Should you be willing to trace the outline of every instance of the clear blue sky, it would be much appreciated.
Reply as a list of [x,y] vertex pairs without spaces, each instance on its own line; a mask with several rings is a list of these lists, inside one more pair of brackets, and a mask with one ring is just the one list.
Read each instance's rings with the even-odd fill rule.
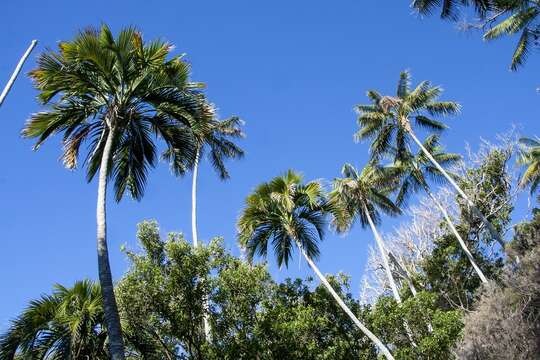
[[[393,91],[400,69],[412,69],[415,81],[429,79],[446,89],[445,98],[459,101],[463,106],[462,116],[449,120],[451,128],[443,139],[449,150],[462,153],[465,143],[477,144],[479,137],[491,138],[518,122],[528,134],[539,134],[537,56],[533,54],[525,68],[514,74],[507,70],[515,39],[484,44],[478,34],[459,33],[453,24],[414,16],[407,1],[374,0],[368,1],[158,1],[31,1],[5,1],[2,5],[0,75],[2,87],[22,53],[34,37],[41,42],[25,67],[25,72],[35,65],[35,56],[46,47],[55,47],[58,41],[69,39],[81,28],[106,22],[115,30],[127,25],[137,25],[147,38],[161,37],[175,44],[177,52],[185,52],[193,66],[193,80],[207,82],[209,98],[219,106],[221,116],[239,115],[246,121],[245,160],[230,164],[232,180],[221,183],[207,166],[202,166],[199,197],[200,236],[204,239],[223,234],[227,246],[236,253],[235,222],[245,197],[255,185],[290,168],[302,171],[307,179],[336,177],[345,161],[363,165],[367,158],[367,144],[353,144],[352,135],[356,128],[353,104],[366,101],[365,91],[374,88],[387,92]],[[0,330],[31,300],[49,289],[57,282],[68,285],[79,279],[96,278],[95,221],[96,183],[86,184],[83,171],[68,172],[59,161],[60,149],[58,140],[49,142],[37,153],[31,151],[32,142],[20,138],[19,133],[28,116],[39,109],[29,79],[21,76],[0,111],[0,162],[2,166],[0,173],[0,277],[3,289],[0,296]],[[151,173],[145,198],[139,203],[126,199],[119,206],[110,201],[108,216],[111,260],[115,279],[127,269],[126,257],[120,250],[122,243],[135,248],[136,224],[145,219],[158,219],[163,231],[190,231],[190,178],[178,179],[171,176],[165,163]],[[373,243],[372,234],[357,227],[346,237],[329,236],[322,245],[321,269],[325,272],[345,271],[353,275],[352,292],[358,293],[360,276],[365,264],[367,245]],[[305,264],[294,261],[289,270],[272,268],[275,278],[307,273]]]

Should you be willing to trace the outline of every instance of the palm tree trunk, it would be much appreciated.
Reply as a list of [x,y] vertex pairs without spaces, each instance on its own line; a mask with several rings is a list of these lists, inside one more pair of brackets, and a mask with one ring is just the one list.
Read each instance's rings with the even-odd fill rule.
[[112,155],[112,145],[114,137],[114,128],[110,128],[104,148],[102,156],[99,174],[98,194],[97,201],[97,243],[98,265],[99,279],[102,292],[105,321],[107,329],[110,355],[113,360],[125,360],[123,337],[117,305],[115,297],[107,245],[106,218],[106,197],[109,161]]
[[465,193],[435,159],[430,153],[423,145],[415,135],[413,131],[409,129],[409,133],[421,150],[450,183],[454,188],[466,201],[475,215],[478,216],[487,228],[491,235],[500,245],[504,251],[505,247],[505,243],[500,235],[494,227],[481,212]]
[[401,304],[401,298],[392,274],[389,264],[388,258],[385,249],[383,241],[378,232],[373,222],[368,210],[367,206],[363,203],[363,209],[365,213],[371,228],[374,235],[383,261],[383,265],[389,281],[390,285],[394,298],[398,304]]
[[[193,169],[192,184],[192,239],[194,248],[197,248],[199,245],[197,227],[197,188],[198,170],[200,158],[200,148],[198,148],[196,154],[195,161]],[[208,302],[206,296],[202,299],[203,303],[203,324],[205,335],[207,342],[211,343],[211,331],[209,322],[208,311]]]
[[[378,246],[383,260],[383,265],[389,281],[393,294],[394,298],[399,305],[401,305],[402,301],[389,265],[388,257],[385,248],[383,240],[380,236],[373,222],[368,210],[367,205],[363,204],[364,211],[376,240]],[[408,337],[413,347],[418,347],[414,340],[409,326],[407,322],[408,321],[404,321],[404,326]]]
[[19,61],[15,69],[7,83],[5,87],[0,95],[0,106],[1,106],[5,98],[9,92],[13,84],[21,70],[24,63],[36,45],[37,44],[37,40],[32,40],[32,41],[30,45]]
[[196,214],[197,208],[197,202],[196,204],[198,170],[200,153],[200,148],[197,148],[193,170],[192,183],[192,236],[193,246],[196,248],[198,245],[197,222]]
[[462,249],[466,255],[474,269],[480,278],[483,283],[487,283],[488,281],[479,267],[476,263],[473,256],[462,238],[455,227],[447,211],[431,192],[429,190],[426,185],[425,190],[426,192],[431,199],[436,205],[442,213],[447,223],[454,235],[457,239]]
[[382,342],[379,338],[378,338],[368,329],[363,325],[341,298],[336,292],[323,274],[321,273],[316,265],[307,254],[301,245],[299,241],[295,241],[298,247],[304,257],[311,268],[315,273],[322,283],[327,289],[338,304],[345,312],[355,324],[377,347],[384,355],[388,360],[394,360],[394,358],[386,346]]

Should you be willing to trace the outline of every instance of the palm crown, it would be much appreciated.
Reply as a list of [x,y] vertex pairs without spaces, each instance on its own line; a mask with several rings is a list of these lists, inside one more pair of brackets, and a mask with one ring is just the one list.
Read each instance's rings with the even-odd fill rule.
[[301,246],[310,258],[317,258],[319,254],[318,242],[323,238],[326,221],[326,203],[324,199],[324,193],[320,183],[314,181],[304,184],[301,175],[289,169],[285,175],[277,177],[269,182],[259,185],[252,194],[247,197],[245,207],[238,221],[239,241],[241,246],[247,250],[248,257],[251,261],[255,254],[263,257],[267,256],[270,240],[279,266],[283,264],[287,267],[295,245]]
[[[406,152],[402,158],[396,161],[393,165],[397,168],[401,178],[401,182],[399,190],[396,197],[396,205],[400,206],[406,203],[411,194],[419,191],[428,189],[428,182],[431,180],[437,183],[444,183],[444,177],[441,173],[426,156],[421,150],[415,154],[411,152]],[[438,144],[439,137],[433,134],[425,140],[423,145],[432,155],[441,166],[449,166],[461,160],[461,156],[458,154],[444,152],[442,146]]]
[[100,287],[89,281],[82,281],[77,283],[70,289],[56,284],[53,295],[44,295],[39,299],[32,301],[26,310],[16,319],[12,323],[7,332],[0,337],[0,359],[13,359],[17,353],[25,358],[46,358],[57,359],[78,358],[107,359],[106,342],[107,336],[103,323],[103,312]]
[[361,226],[366,228],[369,224],[368,217],[368,213],[375,224],[379,224],[381,220],[380,212],[393,216],[399,215],[401,211],[392,201],[388,196],[397,186],[399,179],[398,180],[396,169],[392,167],[385,168],[371,164],[366,165],[360,172],[351,165],[347,164],[342,167],[342,173],[343,177],[335,179],[333,183],[333,189],[329,195],[329,201],[331,210],[333,214],[333,224],[338,232],[344,232],[350,229],[356,219],[359,219]]
[[530,190],[531,194],[536,191],[540,182],[540,141],[538,138],[534,139],[528,138],[521,138],[519,141],[521,146],[521,150],[519,156],[518,163],[527,167],[519,182],[520,187],[530,186]]
[[30,73],[39,92],[39,101],[48,106],[47,110],[32,115],[23,130],[24,137],[37,138],[36,149],[53,134],[63,132],[63,160],[66,168],[76,168],[83,143],[88,143],[88,152],[84,161],[87,166],[87,180],[91,180],[99,169],[106,138],[113,133],[112,159],[109,163],[109,176],[113,178],[117,202],[121,199],[126,190],[136,199],[140,199],[143,194],[149,167],[154,166],[156,161],[156,146],[152,137],[162,138],[168,147],[176,149],[174,156],[180,171],[185,171],[194,162],[195,146],[189,135],[189,120],[201,111],[197,90],[200,85],[188,81],[189,65],[178,56],[167,59],[172,47],[168,44],[160,41],[143,42],[141,34],[133,28],[123,29],[115,39],[105,24],[100,31],[91,29],[80,32],[72,42],[60,42],[58,52],[50,50],[39,57],[37,68]]
[[370,149],[372,158],[376,160],[387,154],[394,148],[396,158],[402,158],[408,149],[408,135],[412,133],[412,126],[409,120],[414,119],[417,126],[433,132],[440,132],[446,128],[445,124],[435,119],[436,117],[456,114],[460,108],[457,103],[449,101],[438,101],[443,90],[438,86],[431,86],[430,81],[423,81],[413,89],[410,87],[411,77],[409,71],[403,71],[400,75],[396,92],[396,96],[384,96],[374,90],[368,91],[367,95],[373,103],[357,106],[359,130],[355,133],[355,140],[360,141],[367,139],[373,139]]

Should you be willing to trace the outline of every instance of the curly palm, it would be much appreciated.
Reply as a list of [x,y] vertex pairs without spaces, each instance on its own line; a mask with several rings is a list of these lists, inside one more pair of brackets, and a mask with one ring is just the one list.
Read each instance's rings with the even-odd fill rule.
[[369,226],[368,213],[376,226],[381,223],[381,212],[391,216],[396,216],[402,213],[400,208],[387,196],[395,190],[399,183],[399,174],[396,168],[392,167],[382,167],[371,164],[366,165],[360,172],[350,164],[345,164],[342,169],[342,178],[333,179],[333,188],[329,195],[329,207],[333,216],[332,223],[338,232],[346,232],[353,226],[354,222],[358,219],[362,228]]
[[112,157],[109,163],[109,177],[114,178],[115,197],[119,202],[127,190],[134,199],[140,200],[143,195],[149,168],[156,165],[156,138],[162,139],[168,148],[175,148],[174,158],[180,172],[184,172],[192,166],[195,156],[195,146],[189,132],[190,121],[201,112],[198,89],[202,84],[189,82],[190,66],[179,56],[168,58],[173,46],[158,40],[144,43],[141,33],[133,28],[123,29],[115,39],[106,24],[100,30],[90,29],[80,32],[73,41],[59,43],[58,51],[49,50],[38,57],[38,67],[29,73],[39,93],[38,99],[47,106],[47,110],[33,114],[22,131],[23,136],[37,139],[35,150],[53,134],[63,133],[63,163],[69,170],[77,167],[83,142],[89,146],[83,164],[87,166],[87,178],[90,182],[99,169],[106,138],[112,133],[113,139]]
[[[411,195],[419,191],[429,189],[429,181],[442,185],[445,181],[444,175],[438,170],[422,151],[419,151],[415,154],[409,152],[405,153],[401,160],[396,160],[393,164],[397,170],[401,179],[400,186],[396,198],[396,205],[401,206],[406,205]],[[458,154],[444,152],[443,147],[439,145],[439,137],[436,135],[431,135],[424,141],[423,145],[432,155],[439,164],[444,167],[448,167],[456,164],[463,158]]]
[[376,161],[391,153],[398,159],[404,157],[409,150],[409,136],[414,131],[410,119],[414,119],[416,126],[431,132],[439,133],[448,127],[436,117],[454,115],[459,112],[460,106],[455,102],[438,100],[442,92],[442,88],[438,86],[432,86],[429,81],[423,81],[413,89],[410,85],[412,77],[408,71],[402,71],[398,83],[396,96],[384,96],[374,90],[367,91],[367,95],[373,103],[369,104],[356,105],[359,116],[357,121],[360,128],[355,134],[355,141],[361,141],[371,139],[370,151],[372,159]]
[[266,257],[268,253],[268,248],[271,242],[279,267],[285,264],[286,268],[292,256],[295,245],[300,245],[311,259],[317,259],[320,254],[318,244],[323,237],[326,220],[327,205],[321,183],[314,181],[304,184],[301,175],[289,169],[285,175],[277,177],[266,183],[259,185],[252,194],[247,197],[245,207],[238,221],[237,227],[240,246],[247,250],[248,259],[252,262],[254,255]]
[[76,282],[72,288],[66,288],[60,285],[55,285],[55,289],[52,295],[44,295],[39,299],[32,301],[19,317],[12,321],[11,325],[5,333],[0,336],[0,359],[5,360],[18,358],[39,359],[109,359],[106,344],[107,335],[105,329],[100,286],[90,281]]
[[519,141],[521,148],[519,154],[518,163],[527,167],[519,182],[519,186],[523,188],[530,187],[530,192],[531,194],[535,193],[540,183],[540,139],[536,138],[535,139],[529,138],[521,138]]

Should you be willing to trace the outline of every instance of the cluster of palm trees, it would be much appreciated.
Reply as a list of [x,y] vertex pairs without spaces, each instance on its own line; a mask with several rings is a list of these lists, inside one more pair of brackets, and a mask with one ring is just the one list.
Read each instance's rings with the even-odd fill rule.
[[[388,252],[377,229],[383,214],[394,216],[401,214],[401,208],[412,193],[422,190],[435,202],[474,269],[483,282],[487,280],[458,232],[445,208],[430,191],[430,180],[440,183],[446,180],[483,221],[493,237],[500,240],[500,236],[456,182],[457,176],[444,169],[462,159],[459,155],[444,152],[439,143],[439,135],[447,126],[437,118],[457,114],[460,106],[455,102],[438,100],[443,90],[425,80],[412,89],[410,74],[405,70],[400,76],[395,96],[384,96],[372,90],[367,93],[372,103],[357,106],[359,130],[354,137],[359,141],[371,139],[369,163],[360,171],[350,164],[343,166],[342,177],[334,179],[331,191],[327,195],[318,181],[312,181],[304,184],[300,175],[289,169],[287,173],[257,187],[247,199],[245,208],[238,221],[239,245],[246,250],[250,261],[256,255],[266,257],[271,244],[279,265],[287,265],[295,246],[337,302],[361,331],[373,341],[381,353],[389,359],[394,359],[387,346],[362,324],[342,300],[316,266],[314,262],[319,255],[318,242],[323,239],[327,215],[331,215],[333,227],[339,232],[348,232],[357,219],[363,228],[369,226],[373,232],[393,295],[397,303],[401,303],[400,292],[391,272]],[[431,132],[425,141],[421,142],[416,135],[415,126]],[[412,141],[420,148],[416,154],[411,148]],[[403,324],[413,345],[407,323]],[[395,202],[390,198],[393,193],[397,194]],[[382,162],[388,160],[388,165]]]
[[58,51],[49,50],[39,56],[37,68],[29,73],[39,94],[38,99],[46,107],[44,111],[33,114],[21,132],[25,138],[38,138],[34,148],[38,149],[45,140],[57,133],[63,133],[63,161],[66,168],[73,169],[78,166],[83,144],[88,146],[82,164],[87,168],[87,178],[90,182],[98,173],[97,220],[97,245],[99,277],[110,357],[115,360],[125,359],[122,330],[116,302],[108,254],[106,220],[106,204],[108,184],[113,181],[116,201],[120,201],[127,191],[137,201],[143,197],[148,173],[158,160],[156,139],[162,140],[165,149],[161,157],[169,162],[173,173],[180,176],[193,169],[193,242],[197,247],[196,214],[196,183],[199,164],[205,153],[223,180],[229,176],[224,164],[225,158],[240,158],[244,153],[232,140],[244,136],[241,129],[242,121],[235,117],[219,121],[214,107],[202,93],[203,84],[190,82],[190,65],[180,56],[171,56],[172,45],[161,41],[144,42],[140,32],[134,28],[125,28],[115,38],[108,26],[104,25],[99,29],[88,29],[80,32],[72,41],[59,43]]
[[[107,187],[112,181],[117,202],[128,192],[137,201],[143,197],[149,170],[155,166],[159,158],[157,140],[161,140],[164,150],[160,157],[168,161],[174,174],[181,176],[192,170],[192,230],[193,246],[198,247],[196,197],[199,166],[205,155],[222,180],[229,177],[224,161],[229,158],[241,158],[244,152],[233,141],[243,137],[242,122],[237,116],[219,121],[215,108],[205,97],[202,84],[190,81],[190,65],[180,56],[171,56],[172,45],[159,41],[144,42],[140,32],[133,28],[123,29],[115,38],[106,24],[100,28],[81,31],[72,41],[59,43],[57,51],[49,50],[39,56],[37,68],[30,73],[45,110],[32,115],[23,130],[23,136],[37,139],[35,149],[54,134],[63,133],[63,163],[69,169],[76,168],[82,156],[89,182],[98,174],[98,189],[96,214],[99,291],[90,284],[78,284],[73,291],[102,297],[104,323],[107,329],[107,344],[112,360],[125,359],[124,339],[116,302],[108,254],[106,220]],[[359,131],[354,136],[359,141],[370,140],[370,161],[361,171],[349,164],[343,166],[341,177],[334,180],[332,189],[328,194],[318,181],[303,182],[302,176],[292,170],[257,187],[247,200],[238,222],[238,239],[250,262],[256,255],[266,257],[271,245],[279,265],[287,266],[295,249],[299,251],[338,304],[388,359],[393,359],[389,349],[355,316],[314,263],[320,254],[318,244],[324,237],[328,215],[337,232],[348,232],[357,219],[363,228],[370,227],[374,235],[394,298],[401,304],[400,292],[390,270],[388,251],[377,229],[383,214],[397,217],[413,192],[424,191],[437,206],[480,279],[487,282],[445,208],[430,191],[430,183],[447,181],[485,225],[492,237],[504,245],[501,236],[458,185],[456,176],[446,169],[460,160],[460,155],[445,152],[439,144],[439,135],[447,126],[437,118],[458,114],[459,106],[456,102],[438,100],[443,90],[425,81],[411,89],[411,74],[402,71],[395,96],[384,96],[375,91],[367,92],[371,104],[357,106]],[[523,139],[522,162],[530,165],[520,184],[535,190],[540,180],[540,140]],[[75,294],[67,294],[65,289],[59,289],[54,298],[42,299],[53,308]],[[97,316],[94,302],[88,305],[89,327]],[[422,142],[416,133],[417,127],[430,132]],[[204,331],[210,342],[210,327],[205,316]],[[104,342],[102,333],[92,334],[94,341]],[[412,142],[419,148],[416,152],[412,150]],[[61,352],[62,341],[55,340]],[[59,330],[63,326],[59,317]]]

